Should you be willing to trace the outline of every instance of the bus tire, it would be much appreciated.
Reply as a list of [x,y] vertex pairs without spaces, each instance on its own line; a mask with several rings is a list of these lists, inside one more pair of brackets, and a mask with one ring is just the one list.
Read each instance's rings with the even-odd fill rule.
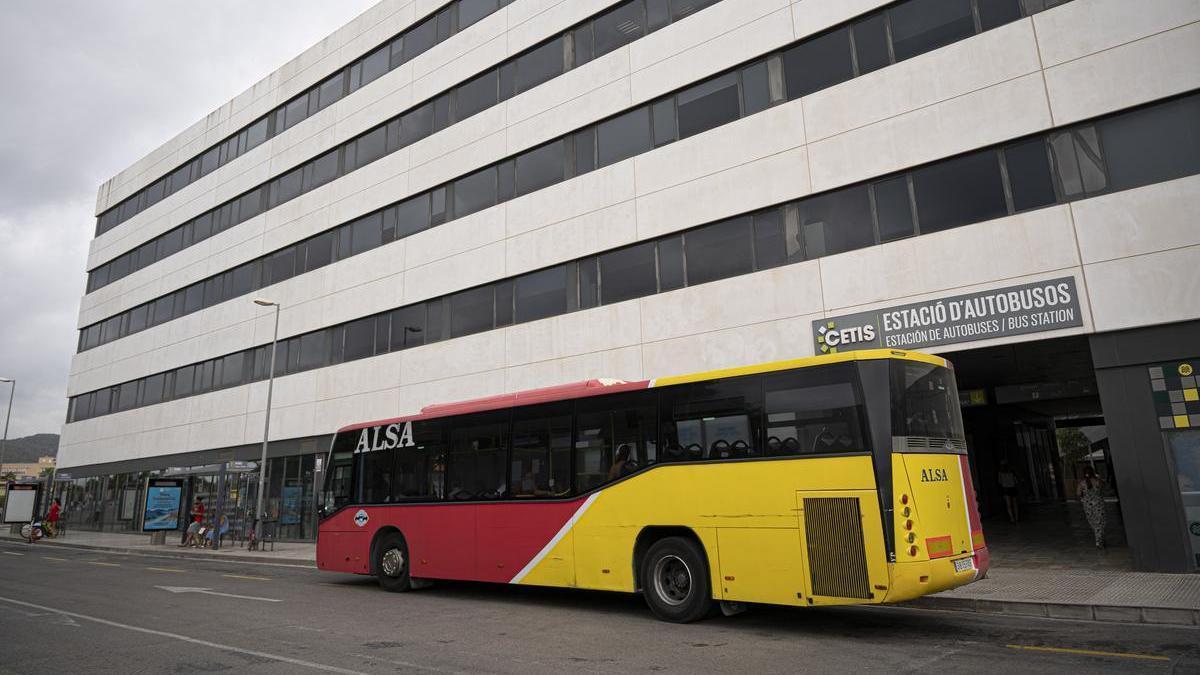
[[376,547],[374,566],[380,586],[385,590],[391,592],[405,592],[412,589],[408,551],[406,543],[400,533],[392,533],[385,536]]
[[678,623],[693,622],[708,615],[712,607],[712,599],[706,557],[702,548],[693,540],[682,537],[667,537],[653,544],[643,558],[640,578],[642,583],[644,597],[652,612],[661,620]]

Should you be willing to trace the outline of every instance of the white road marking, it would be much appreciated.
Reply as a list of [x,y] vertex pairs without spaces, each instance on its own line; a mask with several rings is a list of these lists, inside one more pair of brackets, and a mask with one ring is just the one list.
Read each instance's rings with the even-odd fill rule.
[[302,660],[284,656],[226,645],[168,632],[144,628],[77,613],[44,606],[0,596],[0,602],[6,602],[17,605],[56,613],[65,616],[131,631],[168,638],[230,652],[254,656],[322,671],[340,673],[347,675],[366,675],[361,672]]
[[233,594],[213,591],[209,588],[191,587],[155,586],[156,588],[177,594],[180,593],[195,593],[243,599],[272,602],[283,602],[279,599]]
[[22,556],[25,554],[21,553],[7,551],[2,552],[8,555],[18,556]]

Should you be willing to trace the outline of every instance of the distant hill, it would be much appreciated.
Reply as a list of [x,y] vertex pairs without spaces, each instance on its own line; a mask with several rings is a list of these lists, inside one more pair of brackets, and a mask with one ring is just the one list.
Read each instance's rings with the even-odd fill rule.
[[9,440],[4,445],[4,463],[19,463],[36,462],[40,456],[56,456],[60,437],[56,434],[43,433]]

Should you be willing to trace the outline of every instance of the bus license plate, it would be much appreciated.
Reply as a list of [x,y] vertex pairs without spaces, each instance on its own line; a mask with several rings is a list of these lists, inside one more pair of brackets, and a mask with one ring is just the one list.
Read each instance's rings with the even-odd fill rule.
[[975,569],[974,556],[954,561],[955,573],[961,573]]

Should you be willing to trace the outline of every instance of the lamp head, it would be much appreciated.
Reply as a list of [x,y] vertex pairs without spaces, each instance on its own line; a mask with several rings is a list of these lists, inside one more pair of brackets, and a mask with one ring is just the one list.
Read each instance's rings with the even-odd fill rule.
[[260,306],[268,307],[273,306],[278,306],[277,302],[264,298],[259,297],[253,300],[254,303]]

